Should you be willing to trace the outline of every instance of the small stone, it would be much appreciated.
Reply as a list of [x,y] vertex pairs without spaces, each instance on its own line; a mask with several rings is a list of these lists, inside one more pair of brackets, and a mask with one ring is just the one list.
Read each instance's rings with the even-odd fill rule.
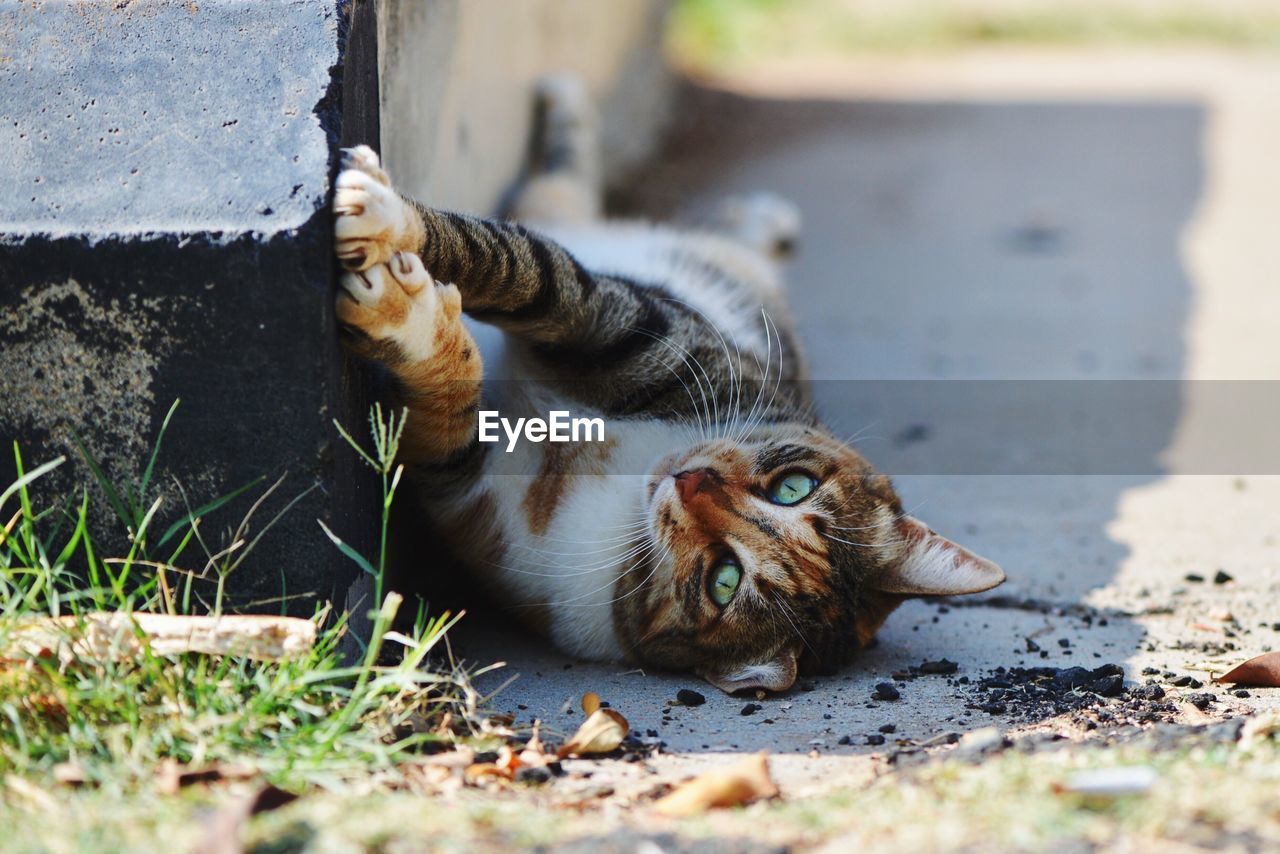
[[944,675],[948,675],[956,673],[959,665],[955,662],[944,658],[937,661],[923,661],[919,669],[922,674]]
[[998,715],[1006,713],[1007,709],[1006,704],[999,702],[990,702],[979,705],[980,710],[992,715]]
[[706,701],[706,697],[702,694],[696,691],[686,688],[682,688],[677,692],[676,699],[679,704],[686,706],[698,706],[703,705]]
[[1219,585],[1225,584],[1234,580],[1233,576],[1221,569],[1219,569],[1215,574],[1213,580],[1214,584]]
[[1087,687],[1097,678],[1093,672],[1083,667],[1072,667],[1059,670],[1055,677],[1055,681],[1064,688],[1073,690]]
[[541,785],[550,781],[552,777],[552,773],[547,767],[537,766],[525,766],[517,769],[515,775],[515,781],[519,783],[524,783],[534,785]]
[[865,736],[865,744],[873,746],[879,746],[885,744],[886,740],[883,735],[875,734]]
[[1216,702],[1217,696],[1211,693],[1198,693],[1187,696],[1187,700],[1199,710],[1204,711]]
[[886,682],[882,682],[875,686],[874,698],[879,700],[888,701],[897,701],[900,697],[900,692],[892,683]]
[[1161,686],[1153,684],[1140,686],[1131,689],[1130,693],[1137,698],[1152,701],[1161,700],[1165,695],[1165,691]]
[[1251,696],[1250,692],[1244,689],[1237,689],[1231,692],[1235,697],[1242,698],[1248,698]]
[[749,716],[762,709],[762,705],[755,703],[747,703],[742,708],[740,712],[741,716]]
[[1041,647],[1036,642],[1029,637],[1025,638],[1026,652],[1030,653],[1041,652]]
[[1067,638],[1060,638],[1057,642],[1060,647],[1065,649],[1071,646],[1070,640]]
[[839,738],[837,743],[840,745],[848,745],[852,744],[852,739],[850,735],[844,735]]
[[1206,580],[1203,575],[1195,573],[1189,573],[1184,576],[1184,580],[1191,583],[1202,583]]
[[886,724],[879,727],[879,732],[887,734],[891,734],[896,732],[897,728],[895,724],[889,723],[891,724]]
[[1100,679],[1091,684],[1090,691],[1104,697],[1113,697],[1118,696],[1122,693],[1124,680],[1122,676],[1112,675]]

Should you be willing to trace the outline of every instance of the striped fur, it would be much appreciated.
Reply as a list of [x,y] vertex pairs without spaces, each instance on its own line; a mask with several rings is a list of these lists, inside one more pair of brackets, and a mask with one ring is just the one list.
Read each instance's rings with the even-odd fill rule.
[[[773,239],[761,223],[794,224],[791,216],[752,217],[737,240],[729,235],[590,221],[592,207],[570,192],[566,215],[534,226],[437,211],[397,197],[371,150],[353,151],[339,180],[335,206],[338,255],[349,270],[337,308],[352,347],[389,367],[410,417],[402,460],[411,467],[425,510],[482,582],[518,616],[574,655],[696,671],[726,690],[788,688],[798,671],[833,667],[867,644],[888,614],[909,594],[971,592],[1001,583],[1003,572],[906,515],[889,481],[823,427],[810,409],[803,362],[786,312],[773,251],[786,234]],[[477,440],[476,415],[482,399],[511,419],[560,409],[608,418],[607,442],[599,445],[519,444],[510,455]],[[553,168],[525,191],[545,221],[566,180],[575,180],[573,151],[582,135],[560,116],[571,138],[551,142]],[[806,472],[817,486],[805,500],[788,507],[770,499],[771,484],[787,472]],[[716,565],[729,554],[742,566],[742,582],[727,606],[708,595]],[[483,359],[463,313],[503,331],[502,346],[486,356],[490,382],[482,388]],[[759,201],[737,213],[737,220],[760,208]]]

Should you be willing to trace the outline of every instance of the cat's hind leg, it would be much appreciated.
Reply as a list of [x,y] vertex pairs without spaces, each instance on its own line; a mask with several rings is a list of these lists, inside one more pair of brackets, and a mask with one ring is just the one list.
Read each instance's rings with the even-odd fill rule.
[[540,79],[537,85],[533,149],[529,175],[516,196],[508,212],[513,219],[537,225],[583,225],[599,219],[602,213],[602,184],[600,160],[599,119],[589,94],[580,78],[570,74],[550,74]]
[[782,197],[766,191],[728,197],[721,202],[713,216],[713,225],[719,230],[771,257],[780,260],[791,256],[795,252],[801,228],[801,216],[797,205]]

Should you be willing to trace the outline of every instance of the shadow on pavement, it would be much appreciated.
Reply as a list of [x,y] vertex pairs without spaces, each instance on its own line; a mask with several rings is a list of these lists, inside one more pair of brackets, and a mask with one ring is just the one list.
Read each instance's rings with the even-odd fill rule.
[[[769,100],[694,88],[664,154],[613,202],[621,214],[697,220],[724,194],[768,189],[796,201],[805,219],[799,255],[788,275],[792,301],[817,383],[820,410],[838,435],[859,435],[858,446],[878,468],[894,475],[907,506],[938,530],[1003,564],[1011,580],[982,601],[910,602],[890,618],[876,647],[839,675],[802,681],[792,693],[743,709],[756,698],[726,697],[692,676],[642,675],[625,666],[572,663],[498,614],[470,617],[454,636],[454,649],[474,661],[506,660],[509,667],[483,681],[490,688],[519,673],[495,703],[525,721],[539,717],[551,731],[573,731],[583,690],[594,690],[628,716],[636,733],[662,738],[671,750],[861,751],[882,726],[895,724],[894,738],[928,739],[938,733],[1013,723],[1013,712],[994,714],[972,707],[983,700],[957,679],[984,675],[997,666],[1093,667],[1126,659],[1142,642],[1142,630],[1122,613],[1099,614],[1078,606],[1083,596],[1111,580],[1128,551],[1106,533],[1121,494],[1156,479],[1182,405],[1178,382],[1149,384],[1142,406],[1125,418],[1121,435],[1106,437],[1110,395],[1085,392],[1079,406],[1054,409],[1054,381],[1079,390],[1105,380],[1177,380],[1181,377],[1191,286],[1179,256],[1179,236],[1194,213],[1201,187],[1202,106],[1189,102],[889,102]],[[1059,457],[1043,456],[1045,442],[1070,427],[1074,408],[1110,451],[1101,463],[1078,441]],[[998,395],[1015,428],[992,430],[988,399],[964,391],[978,380],[1023,381],[1038,392]],[[945,658],[958,663],[958,672],[901,681],[898,701],[872,700],[875,685],[914,665]],[[705,693],[705,706],[669,706],[682,686]],[[1026,710],[1019,723],[1053,711]]]

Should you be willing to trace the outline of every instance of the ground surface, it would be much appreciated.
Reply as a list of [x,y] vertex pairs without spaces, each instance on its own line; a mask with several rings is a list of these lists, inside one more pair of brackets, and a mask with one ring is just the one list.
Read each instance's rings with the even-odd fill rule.
[[[695,216],[726,193],[768,189],[797,201],[806,223],[791,290],[824,410],[838,433],[861,435],[863,453],[896,477],[904,502],[938,529],[1003,564],[1010,581],[992,594],[949,603],[911,602],[889,619],[877,648],[835,677],[802,680],[795,692],[761,700],[725,696],[695,679],[572,662],[522,635],[474,620],[455,635],[455,648],[474,661],[506,660],[489,685],[518,674],[495,702],[524,721],[539,717],[551,730],[573,730],[582,691],[595,690],[670,753],[639,769],[600,770],[602,777],[676,776],[734,753],[769,749],[786,796],[829,792],[870,775],[867,755],[886,757],[914,742],[995,725],[1012,735],[1043,729],[1086,738],[1097,717],[978,692],[973,684],[1000,667],[1121,665],[1129,689],[1154,679],[1166,693],[1165,707],[1104,713],[1100,731],[1131,718],[1201,722],[1280,706],[1278,691],[1234,697],[1207,675],[1280,644],[1280,477],[1264,442],[1221,413],[1222,381],[1280,377],[1280,291],[1273,286],[1280,246],[1263,231],[1280,218],[1280,85],[1280,63],[1205,53],[977,53],[954,59],[774,64],[696,90],[669,151],[625,201],[632,211],[663,217],[683,209]],[[900,679],[898,702],[872,700],[875,685],[922,663],[946,658],[959,664],[956,674]],[[864,385],[864,380],[931,381],[917,386],[949,401],[938,407],[903,383]],[[671,706],[680,687],[706,694],[705,706]],[[1092,429],[1058,420],[1061,398]],[[882,746],[865,743],[887,723],[897,727]],[[1202,712],[1185,699],[1207,691],[1216,697]],[[1206,683],[1204,688],[1172,684],[1186,675]],[[1223,445],[1243,451],[1235,460],[1218,454]],[[1145,404],[1117,414],[1137,394]]]
[[[560,770],[490,790],[462,784],[472,749],[310,780],[298,800],[237,826],[261,780],[190,786],[175,796],[142,797],[107,786],[40,786],[10,775],[0,793],[5,850],[171,850],[258,851],[524,850],[602,851],[1251,850],[1280,848],[1280,688],[1231,693],[1209,676],[1280,645],[1280,475],[1264,409],[1273,383],[1227,384],[1280,377],[1280,256],[1280,160],[1280,60],[1215,54],[1037,53],[764,65],[695,90],[667,152],[624,201],[630,210],[663,217],[686,208],[694,218],[727,192],[768,189],[794,198],[808,222],[791,276],[793,299],[828,421],[896,479],[907,506],[934,526],[1004,565],[1009,583],[979,598],[907,604],[890,618],[876,647],[838,675],[804,680],[782,697],[728,697],[692,678],[572,662],[497,620],[469,617],[450,635],[453,651],[473,663],[508,662],[478,681],[524,739],[535,718],[552,744],[579,725],[578,699],[589,689],[625,715],[637,739],[606,759],[565,759]],[[779,799],[681,820],[658,817],[651,803],[671,784],[754,751],[768,751]],[[1148,778],[1129,797],[1080,795],[1079,770],[1138,766]],[[702,693],[704,704],[674,703],[681,688]],[[873,699],[880,683],[892,683],[899,699]]]

